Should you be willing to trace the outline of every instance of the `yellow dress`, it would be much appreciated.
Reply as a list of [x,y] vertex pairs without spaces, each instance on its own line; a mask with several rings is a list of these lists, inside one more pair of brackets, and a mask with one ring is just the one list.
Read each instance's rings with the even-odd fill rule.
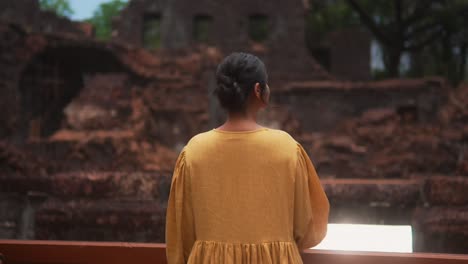
[[169,264],[187,263],[192,264],[211,263],[215,264],[256,263],[268,264],[272,263],[301,263],[300,250],[317,245],[326,235],[329,210],[329,202],[324,192],[314,167],[303,147],[286,132],[277,129],[261,128],[256,130],[246,131],[226,131],[215,129],[198,134],[190,139],[179,155],[173,175],[166,217],[166,251]]

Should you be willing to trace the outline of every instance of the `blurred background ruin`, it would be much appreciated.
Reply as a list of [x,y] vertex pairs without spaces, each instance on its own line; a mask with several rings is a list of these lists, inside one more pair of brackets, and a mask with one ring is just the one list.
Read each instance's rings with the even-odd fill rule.
[[0,0],[0,239],[21,239],[164,242],[165,209],[174,164],[180,150],[193,135],[221,125],[225,117],[216,100],[209,92],[214,86],[214,69],[223,57],[236,50],[257,54],[266,64],[269,72],[273,106],[259,115],[261,124],[289,132],[305,147],[316,167],[332,206],[330,222],[411,226],[413,251],[420,252],[468,253],[468,87],[467,80],[468,20],[468,0],[298,0],[290,1],[228,0],[106,0]]

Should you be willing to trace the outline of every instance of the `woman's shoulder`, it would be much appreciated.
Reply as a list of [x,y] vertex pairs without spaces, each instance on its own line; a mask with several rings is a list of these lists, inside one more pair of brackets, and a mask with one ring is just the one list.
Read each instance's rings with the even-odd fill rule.
[[[256,136],[252,133],[248,133],[247,138],[258,140],[260,145],[270,146],[275,149],[281,149],[284,151],[296,150],[299,144],[296,140],[291,134],[286,131],[279,129],[274,128],[264,127],[263,131],[255,132]],[[220,132],[209,130],[197,134],[191,137],[188,141],[185,147],[185,150],[192,149],[199,150],[200,148],[205,149],[212,144],[209,143],[216,143]],[[242,137],[242,135],[238,134],[232,136],[236,137]]]
[[298,141],[288,132],[284,130],[272,128],[268,128],[268,134],[267,132],[266,137],[270,142],[274,142],[283,144],[293,146],[295,147],[298,143]]
[[273,148],[282,152],[288,155],[290,155],[293,153],[297,153],[298,150],[300,146],[300,144],[291,134],[286,131],[279,129],[270,129],[269,132],[270,130],[268,141],[270,142],[274,142],[274,144]]
[[[263,127],[262,131],[258,131],[263,138],[267,137],[272,138],[274,138],[278,140],[287,141],[293,143],[297,143],[297,142],[293,137],[291,134],[286,131],[279,129],[267,127]],[[192,144],[197,144],[197,143],[212,139],[214,137],[219,133],[215,132],[212,128],[212,130],[205,131],[197,134],[191,137],[187,143],[187,145]]]
[[268,128],[269,132],[270,130],[270,135],[277,138],[282,140],[292,142],[290,143],[295,143],[297,142],[293,137],[291,134],[286,131],[279,129]]
[[186,145],[186,146],[195,145],[201,142],[203,142],[211,138],[211,130],[206,131],[202,132],[196,134],[189,139]]

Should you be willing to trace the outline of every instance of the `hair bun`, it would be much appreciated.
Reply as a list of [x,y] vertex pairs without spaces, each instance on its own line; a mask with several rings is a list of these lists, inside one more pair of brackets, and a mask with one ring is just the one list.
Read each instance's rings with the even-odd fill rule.
[[223,60],[217,67],[216,74],[217,87],[212,91],[217,96],[222,107],[230,112],[240,112],[244,111],[248,98],[252,92],[252,89],[255,83],[266,83],[267,79],[266,69],[262,61],[257,57],[251,54],[243,53],[232,53]]
[[245,101],[245,96],[240,85],[230,77],[220,73],[217,77],[217,87],[215,90],[215,92],[224,105],[229,106],[235,106],[241,104]]

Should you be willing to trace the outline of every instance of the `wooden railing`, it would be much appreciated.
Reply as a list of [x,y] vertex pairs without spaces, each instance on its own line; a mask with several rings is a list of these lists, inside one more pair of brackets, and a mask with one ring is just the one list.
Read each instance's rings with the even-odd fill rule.
[[[6,262],[2,264],[73,264],[126,264],[130,263],[135,264],[162,264],[166,263],[165,249],[165,244],[132,243],[112,242],[80,242],[58,241],[40,241],[0,240],[0,251],[4,256]],[[386,253],[352,252],[320,250],[306,250],[303,255],[304,264],[400,264],[468,264],[468,255],[436,254],[406,253]]]

